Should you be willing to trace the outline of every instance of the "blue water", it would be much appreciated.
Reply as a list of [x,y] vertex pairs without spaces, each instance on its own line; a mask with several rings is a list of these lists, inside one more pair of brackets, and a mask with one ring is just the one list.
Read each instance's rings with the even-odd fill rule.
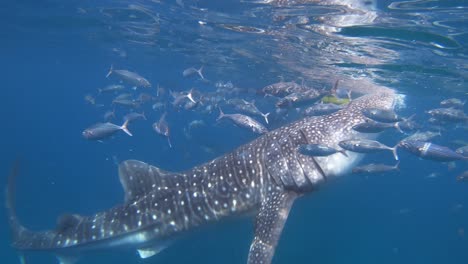
[[[371,9],[359,9],[359,20],[344,17],[353,8],[336,4],[279,6],[228,1],[182,1],[183,7],[175,1],[101,2],[100,1],[13,1],[0,7],[0,56],[3,124],[1,130],[1,187],[5,186],[7,175],[15,159],[21,158],[21,169],[18,181],[17,210],[22,223],[33,230],[53,229],[58,216],[64,213],[92,214],[123,202],[123,192],[118,179],[116,163],[128,159],[138,159],[171,171],[183,170],[212,159],[254,139],[256,135],[225,122],[216,123],[217,109],[212,114],[167,108],[173,148],[169,148],[166,139],[156,135],[151,126],[164,111],[152,109],[151,103],[142,107],[149,119],[129,125],[134,137],[120,133],[101,143],[84,139],[80,133],[92,124],[102,121],[103,112],[110,109],[111,96],[97,96],[97,89],[118,81],[105,78],[110,65],[138,72],[153,84],[151,90],[136,90],[155,94],[156,84],[174,91],[185,91],[193,87],[202,94],[214,91],[214,82],[232,82],[237,87],[248,88],[250,92],[230,96],[255,100],[261,110],[274,111],[274,103],[252,91],[278,81],[281,75],[286,81],[303,79],[320,87],[330,87],[336,79],[362,79],[395,89],[406,96],[406,107],[398,110],[403,117],[415,113],[418,122],[428,126],[426,110],[437,108],[441,100],[453,97],[468,100],[467,76],[468,6],[465,1],[417,1],[405,2],[380,1]],[[324,185],[317,191],[304,196],[294,204],[274,257],[275,263],[468,263],[468,182],[456,182],[455,177],[468,168],[467,162],[456,162],[453,169],[446,164],[422,160],[400,150],[401,172],[378,175],[349,175]],[[99,251],[83,257],[83,263],[245,263],[253,233],[252,218],[233,219],[197,230],[180,238],[156,257],[140,261],[135,251]],[[442,126],[442,136],[435,139],[434,143],[456,148],[468,142],[466,125]],[[5,210],[0,210],[0,258],[3,263],[18,263],[17,254],[10,246],[10,236]],[[183,69],[202,66],[208,82],[182,76]],[[45,253],[28,254],[28,263],[55,263],[54,255]],[[393,163],[391,153],[368,155],[362,163],[376,162]],[[396,132],[386,132],[379,140],[393,146],[402,136]],[[189,122],[198,119],[207,124],[192,131],[190,138],[183,131]],[[83,98],[91,93],[103,107],[87,104]],[[301,15],[310,18],[308,23],[291,25],[292,19]],[[299,117],[291,114],[288,120],[271,122],[270,130]],[[241,32],[229,26],[247,26],[258,33]],[[115,123],[119,124],[126,110],[118,108]]]

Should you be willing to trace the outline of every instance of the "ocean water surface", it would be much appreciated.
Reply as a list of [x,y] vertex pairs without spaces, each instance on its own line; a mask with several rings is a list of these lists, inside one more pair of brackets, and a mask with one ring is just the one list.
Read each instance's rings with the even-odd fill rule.
[[[64,1],[48,0],[32,1],[20,0],[2,4],[0,11],[0,46],[3,125],[1,131],[1,169],[0,186],[4,189],[14,161],[20,159],[20,171],[17,183],[17,213],[21,223],[32,230],[54,229],[59,216],[65,213],[90,215],[122,203],[124,195],[118,176],[117,164],[128,159],[141,160],[169,171],[181,171],[213,159],[257,138],[258,134],[223,120],[217,121],[220,107],[225,113],[236,113],[237,98],[252,102],[264,113],[270,113],[268,125],[261,115],[250,115],[271,131],[303,117],[301,108],[278,109],[275,105],[278,99],[258,92],[265,86],[279,82],[294,82],[319,89],[331,89],[338,79],[338,88],[366,92],[373,84],[395,89],[402,100],[395,108],[398,115],[412,118],[420,125],[419,132],[431,131],[440,134],[429,141],[454,149],[468,145],[468,121],[431,120],[427,111],[441,107],[439,102],[454,97],[465,103],[468,99],[468,3],[464,1],[431,1],[289,0],[253,1],[226,0]],[[272,263],[468,263],[468,179],[456,180],[468,167],[467,161],[439,162],[422,159],[399,149],[400,171],[363,175],[350,173],[327,183],[296,201],[290,213]],[[99,250],[82,256],[80,263],[246,263],[254,228],[252,216],[238,217],[203,227],[176,238],[165,250],[152,258],[140,259],[135,249]],[[88,140],[81,133],[95,123],[104,122],[105,111],[115,111],[115,117],[109,121],[120,126],[124,115],[132,111],[145,114],[146,120],[136,120],[128,125],[132,138],[121,131],[101,141]],[[0,258],[3,263],[19,263],[17,251],[10,246],[11,239],[6,210],[0,210]],[[149,88],[123,81],[114,73],[106,77],[111,67],[138,73],[151,83]],[[367,154],[360,164],[377,163],[396,164],[391,152]],[[390,128],[378,140],[392,147],[415,131],[404,134]],[[56,263],[54,253],[36,252],[26,254],[27,263]],[[158,134],[152,126],[165,113],[170,130],[170,146],[167,138]],[[121,93],[128,93],[135,107],[122,106],[111,102]],[[195,105],[185,98],[175,104],[173,96],[184,95],[192,89]],[[98,92],[112,84],[125,86],[122,92]],[[460,110],[468,113],[466,103]]]

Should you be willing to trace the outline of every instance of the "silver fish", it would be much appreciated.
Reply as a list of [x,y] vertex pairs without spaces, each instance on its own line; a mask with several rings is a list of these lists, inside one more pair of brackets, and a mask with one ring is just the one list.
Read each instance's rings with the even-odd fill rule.
[[246,128],[254,132],[255,133],[263,134],[268,132],[268,130],[261,124],[259,122],[248,116],[240,114],[224,114],[220,107],[219,109],[220,113],[217,119],[217,121],[218,121],[224,118],[230,119],[232,121],[237,125],[240,127]]
[[166,104],[162,102],[157,102],[152,105],[152,109],[155,111],[158,111],[165,108],[166,106]]
[[82,132],[83,137],[84,137],[89,140],[99,140],[104,139],[111,136],[112,135],[121,130],[128,134],[130,136],[132,136],[132,133],[128,130],[127,126],[129,122],[127,119],[122,126],[119,126],[109,122],[96,124],[86,129]]
[[150,94],[146,93],[140,93],[137,98],[136,101],[137,101],[143,104],[144,103],[149,102],[153,100],[153,98]]
[[114,74],[120,78],[122,80],[128,83],[137,87],[143,87],[147,88],[151,87],[151,83],[148,80],[141,76],[137,73],[126,70],[122,70],[122,69],[117,70],[113,68],[112,64],[111,67],[106,77],[107,79],[110,75]]
[[140,103],[134,100],[125,99],[115,100],[115,98],[112,102],[112,105],[118,105],[131,108],[138,108],[140,107]]
[[468,145],[466,146],[464,146],[457,149],[454,151],[464,156],[468,157]]
[[356,174],[369,173],[369,174],[374,173],[382,173],[397,170],[399,170],[399,163],[401,162],[397,162],[397,164],[393,166],[391,166],[383,164],[377,164],[373,163],[365,165],[355,167],[352,169],[352,173]]
[[168,124],[166,120],[167,112],[165,112],[160,118],[158,122],[153,123],[152,127],[157,133],[167,138],[170,149],[172,146],[170,139],[170,129]]
[[207,124],[202,120],[195,120],[191,121],[188,125],[188,126],[190,130],[194,128],[205,126]]
[[407,140],[399,142],[398,146],[421,158],[445,162],[459,160],[468,160],[468,157],[463,156],[463,155],[456,152],[447,147],[438,145],[428,142],[412,140]]
[[426,112],[435,118],[436,118],[446,122],[463,122],[468,121],[468,117],[462,110],[451,108],[439,108],[437,109],[433,109]]
[[88,104],[95,105],[96,103],[94,96],[93,96],[89,94],[88,94],[86,95],[85,95],[84,99]]
[[336,153],[340,153],[347,157],[345,150],[338,150],[334,148],[321,144],[306,144],[308,145],[303,145],[299,146],[298,150],[301,154],[310,156],[315,157],[324,157],[329,156]]
[[299,93],[294,93],[287,96],[281,99],[277,102],[276,107],[283,108],[301,107],[302,106],[313,103],[317,101],[324,95],[328,93],[323,90],[318,90],[311,88],[309,88],[309,89],[303,92]]
[[132,97],[132,94],[128,93],[123,93],[118,95],[112,100],[124,100],[128,99]]
[[239,111],[243,112],[247,114],[255,115],[260,116],[264,118],[267,125],[269,123],[268,119],[268,115],[269,117],[270,113],[265,113],[267,114],[262,113],[255,105],[254,101],[250,102],[247,101],[243,99],[241,99],[239,103],[234,104],[234,108]]
[[408,132],[416,130],[420,128],[421,126],[413,120],[413,119],[415,115],[413,113],[413,115],[407,118],[404,118],[403,120],[396,123],[397,125],[397,129],[401,132]]
[[456,177],[457,181],[468,181],[468,170],[466,171],[465,171]]
[[367,108],[362,111],[364,116],[378,122],[389,123],[393,123],[398,122],[403,120],[404,119],[400,117],[392,110],[381,109],[375,108]]
[[115,109],[111,111],[109,110],[104,113],[104,117],[103,115],[105,121],[108,121],[112,119],[115,119]]
[[330,103],[319,103],[321,104],[316,104],[309,107],[304,110],[303,112],[305,116],[314,116],[327,115],[343,109],[344,106]]
[[300,85],[295,82],[279,82],[272,84],[268,85],[257,91],[257,94],[266,94],[278,97],[284,97],[293,93],[297,93],[305,91],[304,86]]
[[378,133],[383,131],[389,128],[395,128],[399,129],[398,123],[386,123],[378,122],[371,120],[367,120],[364,122],[356,125],[352,127],[352,129],[358,132],[365,133]]
[[125,121],[129,120],[127,121],[131,122],[135,120],[140,119],[147,120],[147,119],[144,112],[140,113],[134,112],[130,112],[123,117],[124,121]]
[[203,68],[203,66],[202,66],[198,69],[197,69],[193,67],[188,68],[184,70],[182,74],[184,78],[185,77],[189,77],[195,74],[198,74],[201,79],[203,80],[205,79],[202,72]]
[[191,89],[187,92],[179,92],[181,93],[175,92],[170,92],[171,95],[174,99],[172,103],[173,106],[175,107],[179,107],[182,103],[183,102],[188,99],[189,100],[193,103],[195,104],[198,103],[194,100],[193,95],[194,89]]
[[184,104],[184,109],[187,110],[192,110],[198,107],[199,103],[200,102],[193,103],[195,102],[189,101]]
[[124,90],[125,88],[125,86],[117,84],[111,84],[113,85],[109,85],[103,88],[98,89],[99,94],[106,93],[112,93]]
[[390,147],[383,144],[377,141],[365,139],[351,139],[349,140],[344,140],[339,142],[338,145],[343,149],[359,153],[372,153],[381,151],[386,150],[392,151],[392,152],[396,161],[397,160],[399,159],[397,153],[397,147],[398,145],[394,147]]
[[451,99],[447,99],[440,102],[440,106],[447,108],[454,107],[452,108],[463,109],[464,105],[466,102],[467,101],[463,102],[460,99],[456,98],[449,98]]
[[429,141],[434,138],[438,136],[441,136],[441,133],[439,132],[428,131],[420,132],[419,131],[403,139],[402,141],[410,141],[414,140],[419,141]]

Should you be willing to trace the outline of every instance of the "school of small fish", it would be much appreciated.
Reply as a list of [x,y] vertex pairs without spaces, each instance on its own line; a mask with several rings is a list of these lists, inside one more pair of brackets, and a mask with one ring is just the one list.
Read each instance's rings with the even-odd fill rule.
[[[155,133],[166,139],[169,147],[173,147],[169,116],[182,111],[195,111],[203,115],[218,115],[213,124],[226,126],[232,124],[253,134],[263,134],[289,121],[288,117],[300,114],[307,116],[329,115],[341,110],[345,110],[349,102],[353,100],[353,95],[350,90],[339,86],[339,81],[335,82],[333,87],[312,87],[303,80],[299,82],[282,80],[254,90],[238,87],[230,81],[211,82],[203,73],[204,66],[191,66],[182,71],[182,77],[193,80],[195,86],[197,82],[213,87],[209,92],[194,88],[179,91],[165,88],[159,85],[153,86],[150,81],[138,73],[127,69],[115,69],[112,64],[105,78],[119,82],[97,89],[97,95],[86,94],[84,98],[87,103],[96,107],[109,106],[100,102],[107,100],[111,109],[106,110],[103,115],[104,122],[99,122],[85,129],[82,134],[85,139],[101,141],[109,138],[121,130],[132,137],[128,127],[132,122],[154,120],[151,126]],[[415,114],[405,118],[391,110],[368,108],[361,112],[368,120],[353,127],[356,132],[370,134],[392,130],[405,137],[389,146],[378,141],[365,139],[350,139],[339,142],[339,148],[316,144],[302,145],[296,150],[302,154],[315,157],[322,157],[337,154],[347,156],[347,152],[366,153],[391,152],[397,163],[393,165],[371,163],[355,167],[352,173],[381,173],[400,170],[400,160],[397,150],[402,149],[423,159],[449,163],[449,169],[455,161],[468,161],[468,144],[455,150],[432,142],[436,137],[440,137],[444,126],[453,125],[467,126],[468,118],[464,111],[465,102],[455,97],[441,101],[439,107],[425,111],[429,117],[426,123],[431,125],[426,128],[415,121]],[[192,120],[184,129],[184,134],[188,140],[192,138],[192,132],[195,128],[208,125],[202,120]],[[124,112],[122,126],[110,122],[116,118],[116,108],[119,113]],[[150,104],[152,112],[157,112],[156,116],[147,118],[145,110]],[[457,181],[468,181],[467,171],[456,177]]]

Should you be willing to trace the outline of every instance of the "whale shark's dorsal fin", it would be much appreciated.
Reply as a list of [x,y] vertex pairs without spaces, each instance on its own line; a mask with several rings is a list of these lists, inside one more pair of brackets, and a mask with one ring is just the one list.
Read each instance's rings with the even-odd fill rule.
[[298,194],[281,190],[271,190],[266,195],[261,204],[261,208],[256,217],[255,224],[255,236],[250,248],[248,259],[248,264],[271,263],[275,250],[277,244],[291,207]]
[[75,227],[83,220],[83,216],[81,216],[76,214],[70,215],[72,214],[64,214],[59,217],[57,221],[57,228],[56,226],[57,231],[64,232],[69,229]]
[[165,171],[159,168],[137,160],[129,160],[122,162],[119,166],[119,177],[125,193],[125,200],[126,202],[138,199],[156,188],[159,188],[159,194],[165,190],[167,190],[168,181],[164,178],[168,175],[174,175],[175,173]]

